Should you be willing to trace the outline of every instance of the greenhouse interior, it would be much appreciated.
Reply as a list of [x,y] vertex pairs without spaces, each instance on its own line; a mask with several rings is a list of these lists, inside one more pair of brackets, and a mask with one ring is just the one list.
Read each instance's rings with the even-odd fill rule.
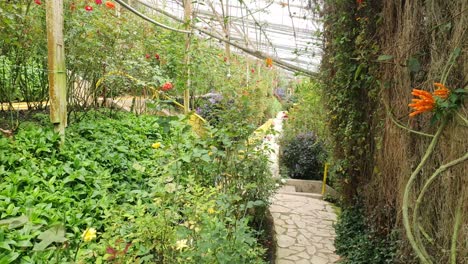
[[160,263],[165,264],[392,264],[468,264],[468,4],[466,0],[403,1],[329,0],[1,0],[0,5],[0,264]]

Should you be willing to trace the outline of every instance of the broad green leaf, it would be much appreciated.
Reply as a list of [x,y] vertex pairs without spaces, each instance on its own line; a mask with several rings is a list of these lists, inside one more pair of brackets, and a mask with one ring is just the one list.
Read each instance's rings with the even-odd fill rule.
[[380,55],[377,59],[377,61],[384,61],[393,59],[395,57],[392,55]]
[[355,80],[357,80],[358,76],[359,77],[362,70],[364,66],[364,64],[360,63],[355,72],[354,79]]
[[29,221],[28,217],[24,215],[21,216],[7,219],[5,219],[0,221],[0,225],[4,225],[7,224],[10,226],[7,228],[12,229],[23,226],[25,224]]
[[6,250],[11,251],[11,248],[9,244],[11,244],[7,241],[1,241],[0,244],[0,249],[2,249],[2,248]]
[[0,263],[2,264],[6,264],[13,263],[20,255],[19,253],[15,252],[11,252],[7,254],[0,254]]
[[416,58],[410,57],[408,60],[407,65],[410,71],[414,73],[416,73],[420,71],[421,67],[420,63]]
[[33,251],[40,251],[44,250],[51,244],[55,242],[62,243],[66,241],[67,240],[65,236],[65,229],[63,225],[57,225],[45,231],[38,236],[38,239],[42,240],[40,243],[36,243],[34,246]]
[[28,240],[21,240],[23,241],[18,241],[16,244],[17,247],[31,247],[34,245]]

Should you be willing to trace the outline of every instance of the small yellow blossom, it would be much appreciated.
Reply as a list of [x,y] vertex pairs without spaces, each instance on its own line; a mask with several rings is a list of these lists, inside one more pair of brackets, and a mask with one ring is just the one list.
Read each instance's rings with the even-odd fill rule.
[[94,228],[89,228],[85,230],[82,235],[82,240],[83,238],[84,242],[88,242],[96,238],[96,229]]
[[159,142],[155,142],[157,143],[152,144],[152,148],[155,149],[157,149],[161,147],[161,143]]
[[181,239],[183,240],[179,240],[177,241],[175,246],[176,250],[183,250],[184,248],[188,248],[187,241],[187,239]]
[[211,207],[206,211],[210,214],[214,214],[216,211]]

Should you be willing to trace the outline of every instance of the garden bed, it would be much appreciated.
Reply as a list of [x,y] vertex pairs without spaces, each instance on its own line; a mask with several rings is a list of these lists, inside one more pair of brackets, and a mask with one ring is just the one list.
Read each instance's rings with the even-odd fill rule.
[[[254,218],[247,213],[249,208],[263,208],[274,183],[266,180],[261,164],[267,164],[267,159],[253,149],[244,150],[242,157],[232,150],[222,146],[215,133],[208,139],[199,138],[181,117],[136,116],[113,111],[113,120],[100,112],[90,112],[80,122],[72,125],[67,129],[67,139],[61,149],[59,136],[53,132],[50,125],[45,125],[47,116],[41,115],[35,117],[36,122],[25,122],[20,125],[14,138],[0,138],[0,263],[25,262],[50,263],[54,261],[61,263],[76,261],[83,263],[94,263],[106,260],[111,261],[138,263],[264,263],[265,250],[258,243],[254,231],[249,224]],[[237,175],[229,164],[236,164]]]

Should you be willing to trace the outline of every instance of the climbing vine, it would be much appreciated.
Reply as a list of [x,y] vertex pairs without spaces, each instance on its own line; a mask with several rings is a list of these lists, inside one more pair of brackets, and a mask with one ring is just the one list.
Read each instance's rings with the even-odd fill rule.
[[377,56],[378,48],[375,44],[375,33],[378,16],[374,13],[376,3],[366,3],[358,0],[354,5],[350,5],[348,1],[336,0],[327,2],[325,21],[325,52],[322,64],[322,77],[324,94],[327,99],[330,132],[334,142],[335,169],[337,176],[341,178],[346,201],[351,202],[356,194],[357,188],[361,182],[365,181],[364,177],[371,174],[373,167],[372,151],[375,147],[373,129],[375,125],[373,121],[378,99],[378,87],[375,76],[376,66],[372,62]]

